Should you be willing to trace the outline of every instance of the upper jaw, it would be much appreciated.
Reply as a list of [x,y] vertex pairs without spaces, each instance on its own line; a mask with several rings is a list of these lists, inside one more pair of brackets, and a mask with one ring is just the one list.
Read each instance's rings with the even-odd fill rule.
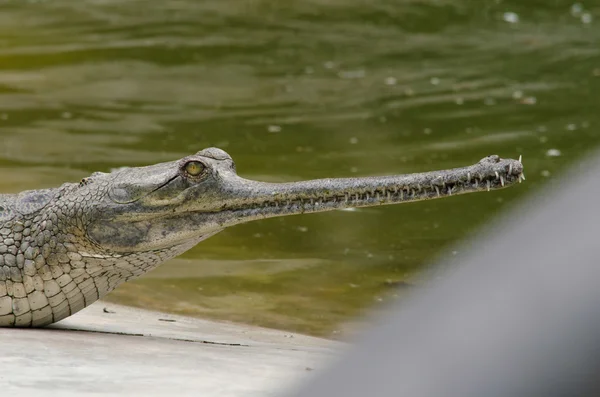
[[215,208],[224,225],[230,225],[268,217],[326,211],[345,208],[392,204],[431,199],[479,191],[494,190],[505,188],[523,180],[523,165],[519,160],[501,159],[497,156],[490,156],[471,166],[454,169],[413,174],[377,177],[328,179],[279,184],[258,182],[244,179],[234,175],[221,181],[223,183],[222,198],[219,208]]

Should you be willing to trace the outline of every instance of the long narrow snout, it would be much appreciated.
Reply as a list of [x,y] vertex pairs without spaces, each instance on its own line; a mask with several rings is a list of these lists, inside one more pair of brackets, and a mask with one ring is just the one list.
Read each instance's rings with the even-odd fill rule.
[[226,198],[219,212],[219,224],[225,227],[257,219],[279,216],[326,211],[348,208],[393,204],[439,198],[474,192],[495,190],[507,187],[524,180],[523,166],[520,160],[502,159],[497,156],[489,156],[473,165],[461,168],[412,174],[376,177],[324,179],[290,183],[268,183],[253,181],[237,177],[225,182],[224,190]]

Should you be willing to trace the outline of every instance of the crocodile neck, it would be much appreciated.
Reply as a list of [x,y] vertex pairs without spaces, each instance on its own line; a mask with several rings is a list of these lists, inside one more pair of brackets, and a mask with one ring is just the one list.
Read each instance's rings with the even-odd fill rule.
[[[5,209],[4,219],[0,219],[0,234],[3,240],[0,244],[0,326],[34,327],[47,325],[67,317],[103,297],[122,283],[148,272],[162,263],[179,255],[213,234],[206,235],[170,247],[154,250],[120,254],[107,252],[86,238],[83,222],[78,225],[69,224],[70,218],[60,217],[64,213],[51,200],[41,209],[31,212],[15,210],[23,203],[23,197],[18,195],[0,195],[0,207]],[[42,191],[42,196],[60,197],[60,188]]]

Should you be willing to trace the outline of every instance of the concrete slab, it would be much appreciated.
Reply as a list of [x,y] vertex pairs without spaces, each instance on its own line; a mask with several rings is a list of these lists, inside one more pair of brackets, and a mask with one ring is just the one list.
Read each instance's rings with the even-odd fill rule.
[[98,302],[73,316],[45,329],[0,329],[0,387],[4,396],[79,396],[94,395],[145,396],[188,395],[208,397],[249,396],[275,396],[312,376],[330,364],[346,346],[342,343],[301,335],[255,327],[196,319],[136,309],[102,302]]

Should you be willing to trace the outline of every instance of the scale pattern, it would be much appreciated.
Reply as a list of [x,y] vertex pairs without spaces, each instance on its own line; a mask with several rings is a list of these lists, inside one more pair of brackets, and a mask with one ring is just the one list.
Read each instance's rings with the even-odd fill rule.
[[0,326],[35,327],[49,324],[60,320],[80,310],[102,297],[122,283],[144,273],[193,246],[196,242],[161,250],[121,255],[109,253],[92,243],[85,235],[86,205],[93,202],[91,194],[98,189],[89,189],[80,185],[68,184],[56,189],[25,192],[17,195],[0,195],[0,311]]

